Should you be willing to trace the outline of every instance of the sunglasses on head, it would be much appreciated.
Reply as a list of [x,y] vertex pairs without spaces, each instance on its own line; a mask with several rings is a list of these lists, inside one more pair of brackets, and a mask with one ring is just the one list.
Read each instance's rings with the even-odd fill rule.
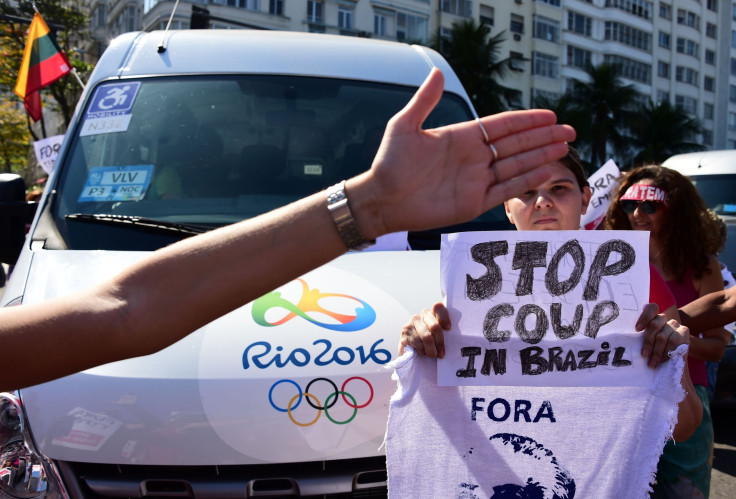
[[647,201],[625,200],[621,200],[620,204],[623,211],[628,214],[634,213],[638,206],[641,206],[642,211],[646,214],[650,215],[655,213],[657,209],[659,203],[655,201]]

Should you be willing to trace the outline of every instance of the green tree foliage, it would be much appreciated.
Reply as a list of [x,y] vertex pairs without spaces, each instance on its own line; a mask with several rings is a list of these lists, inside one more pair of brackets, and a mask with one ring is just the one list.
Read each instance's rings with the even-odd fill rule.
[[499,55],[504,37],[504,31],[490,37],[490,29],[487,25],[478,23],[471,19],[459,22],[454,24],[449,37],[435,36],[431,46],[443,55],[453,68],[468,94],[479,115],[492,114],[510,109],[509,103],[517,100],[520,94],[518,90],[506,87],[500,84],[509,68],[509,59],[500,59]]
[[589,82],[576,81],[573,87],[557,99],[536,98],[535,107],[551,109],[557,114],[558,122],[571,124],[576,130],[578,135],[574,145],[590,159],[585,166],[589,176],[608,159],[608,151],[614,151],[616,164],[622,169],[647,163],[661,163],[671,155],[704,149],[696,141],[701,129],[698,121],[682,109],[665,102],[656,105],[650,101],[643,102],[643,96],[631,85],[625,85],[619,75],[617,66],[602,65],[588,69]]
[[25,109],[14,102],[4,100],[0,105],[0,161],[2,166],[0,171],[8,173],[20,173],[26,164],[30,135],[26,124]]
[[681,108],[673,106],[667,101],[663,101],[658,104],[649,101],[638,111],[636,119],[629,123],[629,133],[631,146],[637,152],[634,157],[634,166],[651,163],[660,164],[672,155],[703,150],[703,145],[697,142],[697,137],[702,131],[699,122]]
[[578,140],[588,146],[590,162],[594,165],[600,166],[607,160],[609,147],[619,155],[625,155],[628,145],[628,137],[626,132],[630,123],[637,118],[636,109],[641,96],[633,85],[624,84],[620,76],[620,68],[616,65],[610,65],[605,63],[598,66],[590,66],[587,70],[589,80],[585,82],[577,81],[571,90],[569,98],[574,102],[577,109],[576,119],[581,120],[573,123],[578,133]]
[[[56,37],[57,42],[84,82],[91,71],[91,66],[83,62],[78,56],[77,49],[88,35],[88,17],[83,13],[81,0],[39,0],[35,3],[44,20]],[[0,20],[0,51],[3,63],[0,67],[0,89],[12,95],[22,60],[29,25],[34,13],[33,4],[27,0],[20,0],[12,4],[7,0],[0,0],[0,14],[4,15]],[[81,95],[82,89],[75,77],[70,74],[41,90],[43,96],[50,94],[53,98],[54,105],[53,109],[59,112],[63,118],[66,128],[69,124],[76,104]],[[18,21],[14,18],[25,19],[29,22]]]

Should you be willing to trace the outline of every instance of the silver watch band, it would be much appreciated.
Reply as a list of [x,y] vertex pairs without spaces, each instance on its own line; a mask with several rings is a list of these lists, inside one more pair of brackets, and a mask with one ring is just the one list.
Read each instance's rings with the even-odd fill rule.
[[364,239],[359,230],[354,219],[348,203],[347,195],[345,191],[345,180],[331,187],[327,191],[327,206],[332,216],[338,231],[343,241],[348,248],[354,250],[361,250],[375,244],[375,240],[369,241]]

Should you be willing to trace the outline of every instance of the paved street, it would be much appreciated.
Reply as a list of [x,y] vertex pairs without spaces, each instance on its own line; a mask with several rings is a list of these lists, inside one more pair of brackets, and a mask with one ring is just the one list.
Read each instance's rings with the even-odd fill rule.
[[729,410],[720,410],[714,407],[713,414],[715,433],[714,466],[712,475],[711,494],[711,499],[733,499],[736,495],[736,407]]

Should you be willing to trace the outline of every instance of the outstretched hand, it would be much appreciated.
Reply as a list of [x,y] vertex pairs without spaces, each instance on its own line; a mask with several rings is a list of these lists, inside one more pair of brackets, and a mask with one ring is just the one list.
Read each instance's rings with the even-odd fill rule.
[[348,191],[372,198],[370,215],[363,214],[357,222],[366,238],[399,230],[420,230],[467,221],[548,179],[550,173],[538,167],[564,156],[568,150],[566,142],[574,140],[575,132],[569,125],[555,125],[556,117],[550,110],[511,111],[479,119],[488,134],[489,143],[494,145],[499,157],[491,169],[493,155],[478,122],[471,121],[423,131],[422,124],[441,98],[445,80],[438,69],[433,69],[427,79],[404,109],[390,120],[371,169],[348,183]]

